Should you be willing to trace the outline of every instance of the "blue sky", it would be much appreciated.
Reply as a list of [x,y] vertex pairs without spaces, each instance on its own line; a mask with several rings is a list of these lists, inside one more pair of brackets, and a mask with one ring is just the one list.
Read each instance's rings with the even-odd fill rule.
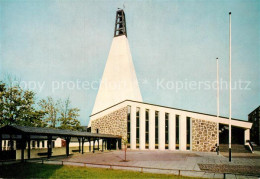
[[[92,82],[100,80],[105,66],[113,36],[115,13],[118,7],[125,5],[128,39],[142,95],[145,102],[212,114],[216,114],[216,90],[203,88],[177,90],[171,85],[181,81],[185,84],[204,82],[214,82],[216,78],[216,57],[220,58],[220,78],[228,83],[229,65],[229,19],[228,12],[232,11],[232,78],[234,86],[242,81],[242,89],[235,88],[232,92],[232,117],[247,120],[247,114],[259,106],[260,96],[259,89],[260,77],[259,71],[260,67],[260,1],[191,1],[97,1],[93,0],[55,1],[36,0],[30,1],[1,0],[0,5],[0,75],[2,79],[6,73],[11,74],[26,82],[35,82],[43,85],[42,89],[30,87],[37,93],[37,100],[50,96],[57,98],[63,98],[70,96],[73,106],[80,108],[80,122],[87,126],[98,89],[72,89],[68,86],[53,90],[53,84],[57,84],[80,81]],[[227,88],[220,90],[220,115],[229,116],[229,94]]]

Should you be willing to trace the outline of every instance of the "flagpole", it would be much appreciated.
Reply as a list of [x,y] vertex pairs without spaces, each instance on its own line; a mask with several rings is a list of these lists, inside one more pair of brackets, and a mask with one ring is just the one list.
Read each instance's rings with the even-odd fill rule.
[[229,87],[229,162],[231,162],[231,12],[229,12],[229,84],[230,82]]
[[[219,65],[218,58],[216,58],[217,66],[217,121],[219,121]],[[219,122],[217,122],[217,155],[219,155]]]

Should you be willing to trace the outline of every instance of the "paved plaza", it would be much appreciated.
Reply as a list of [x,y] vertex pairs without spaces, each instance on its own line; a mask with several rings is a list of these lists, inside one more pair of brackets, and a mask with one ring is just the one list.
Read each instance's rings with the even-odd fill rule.
[[244,154],[234,155],[231,162],[228,161],[228,157],[226,157],[222,154],[218,155],[214,152],[192,152],[170,151],[154,151],[146,150],[142,151],[138,150],[128,150],[127,153],[127,162],[124,162],[124,151],[109,151],[103,152],[89,153],[74,155],[64,159],[59,159],[65,162],[72,162],[89,163],[109,165],[116,165],[131,166],[146,167],[167,169],[190,170],[194,170],[199,171],[203,169],[210,171],[218,172],[223,173],[234,173],[249,174],[260,175],[260,154],[249,154],[251,153]]

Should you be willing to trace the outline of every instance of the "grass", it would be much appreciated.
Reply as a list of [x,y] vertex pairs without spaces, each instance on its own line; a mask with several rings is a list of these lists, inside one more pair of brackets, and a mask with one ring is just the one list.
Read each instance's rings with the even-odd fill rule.
[[131,171],[117,170],[106,169],[96,168],[81,167],[75,166],[68,166],[54,165],[40,164],[26,163],[24,164],[16,164],[10,165],[0,166],[0,177],[3,178],[190,178],[188,177],[175,176],[173,175],[159,174],[143,173]]

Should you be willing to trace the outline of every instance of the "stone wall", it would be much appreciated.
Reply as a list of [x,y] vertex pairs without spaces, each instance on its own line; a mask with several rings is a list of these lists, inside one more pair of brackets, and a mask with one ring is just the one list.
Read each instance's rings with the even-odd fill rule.
[[206,121],[207,120],[196,119],[192,118],[192,150],[195,151],[201,151],[206,152],[215,151],[215,145],[217,142],[217,128],[218,126],[216,122]]
[[127,114],[128,110],[127,106],[126,106],[109,114],[97,119],[93,120],[91,123],[91,131],[92,133],[96,133],[96,130],[97,128],[100,134],[105,134],[118,135],[123,137],[121,138],[126,138],[127,136]]

